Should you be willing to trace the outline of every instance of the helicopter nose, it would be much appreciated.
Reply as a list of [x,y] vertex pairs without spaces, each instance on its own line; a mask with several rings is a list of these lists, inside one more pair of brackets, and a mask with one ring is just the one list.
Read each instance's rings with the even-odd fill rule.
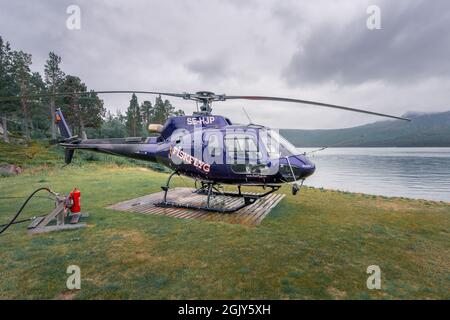
[[[294,162],[300,169],[301,173],[299,179],[303,179],[312,175],[315,171],[315,166],[306,156],[302,155],[297,155],[292,157]],[[292,165],[292,161],[290,159],[291,163]]]
[[315,170],[315,166],[306,156],[302,155],[297,155],[293,156],[288,157],[289,162],[285,157],[285,161],[283,162],[280,161],[281,165],[280,166],[280,171],[284,178],[289,181],[293,179],[292,175],[295,175],[295,180],[299,180],[304,179],[312,175]]

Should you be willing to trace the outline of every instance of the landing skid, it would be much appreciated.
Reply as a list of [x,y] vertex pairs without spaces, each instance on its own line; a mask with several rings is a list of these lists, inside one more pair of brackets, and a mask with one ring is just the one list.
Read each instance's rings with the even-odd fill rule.
[[[269,187],[271,189],[262,194],[256,194],[258,195],[253,194],[243,193],[241,191],[241,186],[238,186],[238,193],[232,192],[226,192],[220,191],[220,189],[216,187],[217,185],[218,184],[213,184],[212,189],[212,194],[214,195],[225,196],[237,197],[241,197],[246,198],[244,197],[254,198],[258,199],[266,196],[278,190],[281,186],[279,185],[255,185],[253,186],[262,187],[264,188]],[[194,191],[195,193],[200,194],[208,194],[208,192],[209,184],[207,183],[202,182],[202,186]]]
[[[212,212],[227,213],[232,213],[237,211],[254,203],[259,199],[264,197],[278,190],[281,186],[277,185],[269,185],[270,190],[262,194],[250,194],[241,192],[241,188],[239,185],[237,193],[221,191],[218,184],[211,182],[202,182],[201,187],[195,190],[194,193],[207,195],[206,206],[200,206],[178,203],[167,200],[167,195],[170,188],[169,186],[172,178],[175,174],[180,175],[175,170],[169,177],[165,186],[161,187],[164,192],[164,197],[162,202],[154,204],[155,206],[162,207],[172,207],[181,208],[194,209]],[[223,208],[215,206],[211,204],[211,198],[219,196],[228,196],[241,198],[245,201],[241,204],[231,208]],[[261,187],[267,187],[262,185],[261,185]]]

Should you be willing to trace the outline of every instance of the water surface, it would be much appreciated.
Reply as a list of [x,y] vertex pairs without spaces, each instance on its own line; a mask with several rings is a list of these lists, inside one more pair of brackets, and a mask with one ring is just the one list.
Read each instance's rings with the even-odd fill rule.
[[[394,196],[434,200],[440,200],[450,202],[450,148],[331,148],[308,155],[316,165],[316,173],[305,181],[305,185],[354,192],[359,192],[377,195]],[[298,148],[302,152],[315,150],[318,148]]]

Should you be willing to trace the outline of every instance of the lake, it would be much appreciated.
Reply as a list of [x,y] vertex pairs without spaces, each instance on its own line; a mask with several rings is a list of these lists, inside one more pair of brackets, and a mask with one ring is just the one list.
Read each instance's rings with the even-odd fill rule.
[[[330,148],[325,150],[313,153],[308,155],[312,162],[316,164],[316,171],[314,175],[305,180],[305,185],[345,191],[356,192],[378,195],[403,197],[433,200],[440,200],[450,202],[450,148]],[[318,148],[298,148],[303,152],[309,152]]]

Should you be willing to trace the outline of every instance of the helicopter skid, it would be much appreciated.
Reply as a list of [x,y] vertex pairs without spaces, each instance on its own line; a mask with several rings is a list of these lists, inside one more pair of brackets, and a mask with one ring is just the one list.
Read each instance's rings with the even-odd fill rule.
[[[216,196],[221,196],[242,197],[254,198],[258,199],[262,198],[278,190],[282,186],[278,185],[271,185],[267,186],[263,185],[255,185],[253,186],[263,187],[263,188],[267,187],[271,188],[271,189],[261,194],[242,193],[239,185],[238,190],[238,192],[222,192],[218,189],[214,187],[213,186],[212,194]],[[207,187],[203,186],[194,191],[194,193],[207,195],[208,191]]]

